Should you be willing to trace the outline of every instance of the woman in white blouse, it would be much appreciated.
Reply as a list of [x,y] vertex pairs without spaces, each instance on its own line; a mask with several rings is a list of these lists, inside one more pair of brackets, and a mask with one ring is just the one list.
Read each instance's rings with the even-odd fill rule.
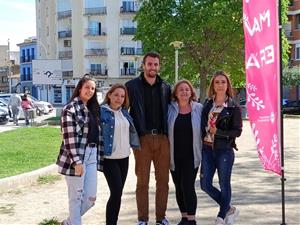
[[107,93],[103,103],[100,107],[100,122],[103,139],[102,150],[104,153],[103,167],[99,169],[103,171],[110,190],[110,196],[106,206],[106,225],[116,225],[117,223],[121,202],[121,198],[128,171],[130,148],[139,149],[140,145],[139,139],[131,117],[127,110],[129,103],[127,91],[125,86],[121,84],[114,84]]

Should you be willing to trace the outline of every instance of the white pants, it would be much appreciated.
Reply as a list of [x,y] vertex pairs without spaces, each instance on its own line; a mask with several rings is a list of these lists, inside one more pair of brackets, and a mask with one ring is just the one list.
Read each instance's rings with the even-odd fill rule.
[[68,188],[69,208],[69,217],[66,222],[71,225],[82,225],[81,216],[83,215],[95,204],[97,188],[97,159],[96,161],[97,148],[91,148],[87,147],[85,153],[85,158],[83,163],[84,173],[81,177],[73,176],[65,176]]

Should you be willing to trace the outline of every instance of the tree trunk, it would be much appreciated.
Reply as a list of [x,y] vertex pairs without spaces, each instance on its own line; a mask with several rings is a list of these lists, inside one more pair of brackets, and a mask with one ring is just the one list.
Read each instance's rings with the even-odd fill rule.
[[205,68],[201,68],[200,66],[200,79],[199,77],[200,81],[200,94],[199,98],[201,103],[204,103],[205,98],[206,100],[207,94],[207,83],[206,85],[207,79],[207,70]]

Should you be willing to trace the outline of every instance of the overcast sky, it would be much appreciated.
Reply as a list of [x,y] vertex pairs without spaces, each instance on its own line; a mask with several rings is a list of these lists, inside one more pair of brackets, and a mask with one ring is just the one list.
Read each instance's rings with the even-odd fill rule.
[[20,50],[16,44],[21,43],[27,38],[32,36],[36,36],[35,7],[35,0],[0,0],[0,45],[7,45],[8,38],[10,41],[10,50],[15,51]]

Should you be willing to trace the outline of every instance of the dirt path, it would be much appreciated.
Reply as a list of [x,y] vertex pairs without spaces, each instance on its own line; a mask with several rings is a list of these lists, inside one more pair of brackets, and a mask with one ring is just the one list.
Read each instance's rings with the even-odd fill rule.
[[[236,225],[277,225],[281,224],[281,196],[280,177],[270,173],[264,172],[257,157],[254,140],[251,133],[249,124],[246,120],[244,124],[244,130],[241,138],[238,139],[239,150],[236,154],[236,160],[232,178],[233,196],[232,202],[240,207],[241,213]],[[55,217],[61,220],[67,216],[67,196],[64,178],[52,184],[35,185],[28,187],[18,188],[12,191],[0,194],[0,225],[36,225],[44,219]],[[286,185],[286,223],[289,225],[300,225],[300,141],[299,135],[300,133],[300,119],[285,119],[285,148],[286,176],[287,180]],[[135,187],[134,160],[131,156],[128,176],[123,196],[121,210],[119,220],[119,225],[126,225],[135,224],[136,220]],[[98,192],[96,206],[83,217],[83,223],[93,225],[101,225],[105,224],[105,205],[109,194],[105,179],[103,175],[99,173],[99,179]],[[196,183],[198,199],[197,220],[200,225],[211,225],[217,212],[217,205],[202,192],[199,187],[199,177]],[[173,183],[170,178],[170,187],[168,209],[167,214],[172,224],[177,224],[180,217],[176,203]],[[152,173],[149,193],[150,193],[150,225],[154,225],[154,191],[155,181]]]

